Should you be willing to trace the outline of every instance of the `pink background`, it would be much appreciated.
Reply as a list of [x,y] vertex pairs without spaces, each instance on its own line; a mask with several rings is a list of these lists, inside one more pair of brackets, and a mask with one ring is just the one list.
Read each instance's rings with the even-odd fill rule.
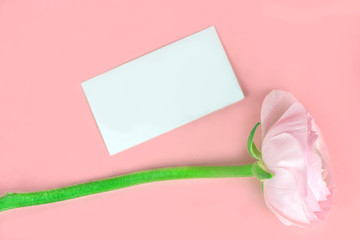
[[[305,229],[283,226],[267,208],[262,197],[260,183],[253,178],[240,179],[189,180],[155,183],[54,204],[18,209],[0,213],[0,239],[251,239],[299,239],[359,239],[360,193],[358,143],[360,116],[360,6],[359,1],[289,0],[258,1],[190,0],[172,1],[120,0],[78,1],[69,0],[33,1],[0,0],[0,192],[33,191],[63,186],[148,168],[185,165],[240,164],[252,162],[245,146],[249,131],[260,118],[260,107],[264,96],[272,89],[278,88],[290,91],[305,104],[323,130],[332,158],[331,162],[336,182],[336,190],[333,208],[324,222]],[[109,156],[92,116],[83,92],[80,83],[98,74],[211,25],[215,25],[237,76],[246,96],[245,100],[114,156]]]

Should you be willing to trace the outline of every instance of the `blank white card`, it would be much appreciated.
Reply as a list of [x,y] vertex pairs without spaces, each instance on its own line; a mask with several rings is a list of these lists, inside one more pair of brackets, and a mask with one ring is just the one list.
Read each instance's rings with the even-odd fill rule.
[[82,83],[82,86],[94,117],[110,155],[114,154],[167,132],[222,108],[227,106],[244,98],[243,94],[214,27],[211,27],[184,38],[124,64]]

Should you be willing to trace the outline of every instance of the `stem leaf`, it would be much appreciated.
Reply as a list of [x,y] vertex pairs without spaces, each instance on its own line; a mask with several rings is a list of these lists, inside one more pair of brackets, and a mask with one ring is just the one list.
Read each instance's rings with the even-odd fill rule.
[[261,166],[261,162],[259,160],[252,165],[252,170],[253,174],[257,179],[262,180],[267,179],[271,179],[273,176],[274,175],[264,170]]
[[252,157],[256,158],[254,159],[262,160],[262,155],[261,153],[256,146],[253,141],[254,136],[257,128],[260,124],[260,122],[258,122],[253,128],[250,133],[250,134],[248,138],[247,145],[248,150]]

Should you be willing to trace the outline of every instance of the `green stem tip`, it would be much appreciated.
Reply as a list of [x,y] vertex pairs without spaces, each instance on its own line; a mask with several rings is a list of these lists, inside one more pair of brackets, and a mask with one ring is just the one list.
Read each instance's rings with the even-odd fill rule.
[[248,177],[254,176],[253,169],[253,164],[237,166],[200,166],[180,167],[162,168],[136,172],[120,176],[84,183],[56,189],[26,193],[8,193],[2,197],[0,197],[0,212],[11,209],[30,206],[50,203],[62,201],[98,193],[115,190],[141,184],[160,181],[184,179],[213,178],[225,178]]

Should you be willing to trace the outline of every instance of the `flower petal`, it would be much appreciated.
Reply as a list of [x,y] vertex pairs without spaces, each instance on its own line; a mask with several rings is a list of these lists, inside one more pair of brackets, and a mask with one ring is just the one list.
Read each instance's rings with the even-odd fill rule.
[[330,200],[332,195],[333,187],[333,181],[328,166],[328,155],[326,147],[321,135],[320,131],[310,115],[302,104],[297,101],[291,94],[280,90],[272,91],[265,99],[262,108],[261,116],[263,133],[262,153],[263,161],[269,171],[273,173],[273,178],[269,179],[263,181],[264,196],[267,205],[285,225],[294,225],[301,226],[308,223],[321,220],[329,209],[331,204]]
[[[308,224],[309,222],[304,210],[303,200],[299,192],[298,185],[296,177],[292,173],[285,169],[279,168],[272,179],[266,180],[264,182],[264,197],[267,204],[271,206],[270,210],[272,210],[278,217],[281,216],[280,220],[285,224],[291,224],[295,225],[304,224]],[[283,221],[285,217],[287,221]]]
[[291,94],[281,90],[274,90],[266,96],[262,105],[261,114],[262,132],[263,136],[265,136],[267,132],[272,125],[278,121],[278,120],[287,110],[293,103],[297,102],[296,98],[292,95]]
[[300,103],[294,103],[289,107],[273,126],[269,129],[268,133],[264,137],[264,141],[270,138],[279,134],[285,133],[290,134],[296,139],[303,150],[306,151],[308,143],[308,117],[305,107]]
[[[264,197],[267,191],[267,199],[272,205],[272,207],[285,217],[286,216],[290,221],[303,223],[307,223],[310,221],[319,220],[313,211],[321,211],[317,200],[309,190],[308,187],[307,174],[306,155],[307,153],[303,151],[298,142],[293,135],[286,133],[281,133],[264,142],[263,145],[263,159],[266,166],[270,171],[274,173],[274,178],[264,181]],[[287,206],[288,204],[292,205],[291,202],[298,205],[291,206]]]

